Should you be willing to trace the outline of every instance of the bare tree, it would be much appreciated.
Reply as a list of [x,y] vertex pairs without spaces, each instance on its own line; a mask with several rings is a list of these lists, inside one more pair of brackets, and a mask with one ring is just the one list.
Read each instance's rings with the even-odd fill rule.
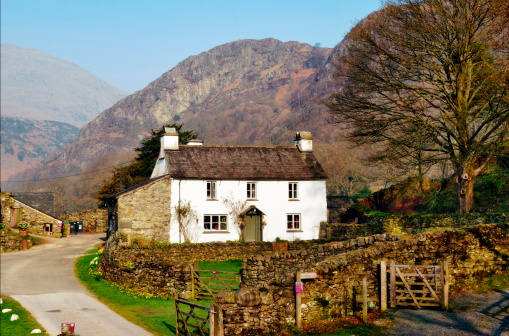
[[198,216],[196,211],[191,205],[190,201],[180,201],[179,204],[175,205],[173,210],[179,224],[179,231],[184,238],[184,242],[191,243],[196,243],[198,240],[199,231],[198,222]]
[[445,160],[452,164],[456,180],[460,214],[469,212],[473,204],[473,192],[474,180],[499,149],[508,143],[509,117],[509,68],[508,64],[509,44],[509,2],[502,0],[395,0],[385,2],[383,9],[358,24],[347,36],[347,50],[338,57],[337,76],[341,89],[332,95],[328,105],[337,122],[350,130],[349,139],[358,144],[380,144],[382,149],[372,158],[427,165]]
[[241,213],[248,208],[248,201],[244,200],[237,199],[231,194],[227,197],[222,198],[222,202],[224,203],[228,210],[229,215],[232,221],[232,225],[236,230],[240,240],[242,237],[242,226],[243,218],[241,217]]

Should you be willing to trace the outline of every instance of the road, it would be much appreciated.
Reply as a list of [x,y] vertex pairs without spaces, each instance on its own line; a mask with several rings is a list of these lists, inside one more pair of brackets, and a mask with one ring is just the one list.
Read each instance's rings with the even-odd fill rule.
[[27,251],[0,254],[0,273],[1,281],[0,292],[4,295],[11,296],[29,310],[45,330],[52,336],[60,334],[61,322],[72,322],[76,324],[75,332],[83,336],[142,336],[151,334],[145,330],[127,321],[94,298],[79,282],[74,275],[74,262],[76,258],[82,255],[96,244],[102,242],[105,234],[87,234],[60,239],[47,237],[48,243],[34,247]]

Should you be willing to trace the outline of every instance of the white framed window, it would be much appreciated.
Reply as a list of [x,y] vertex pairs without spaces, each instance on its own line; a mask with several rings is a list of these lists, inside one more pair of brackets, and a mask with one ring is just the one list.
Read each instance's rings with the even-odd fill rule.
[[298,200],[298,183],[296,182],[289,182],[288,187],[288,195],[290,200]]
[[247,199],[255,199],[257,198],[256,183],[254,182],[248,182],[247,185]]
[[215,200],[217,199],[216,194],[216,181],[207,181],[207,199],[210,200]]
[[207,231],[226,231],[228,230],[227,219],[227,215],[204,215],[204,230]]
[[287,214],[287,229],[290,230],[301,230],[301,218],[300,214]]

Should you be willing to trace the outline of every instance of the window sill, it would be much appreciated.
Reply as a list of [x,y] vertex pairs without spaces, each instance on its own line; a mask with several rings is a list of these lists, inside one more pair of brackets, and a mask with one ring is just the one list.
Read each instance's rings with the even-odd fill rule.
[[219,230],[207,230],[202,232],[204,233],[202,234],[227,234],[231,233],[229,231]]
[[290,199],[287,201],[300,201],[300,199]]
[[218,199],[209,198],[207,199],[205,200],[207,201],[218,201]]
[[254,198],[248,198],[245,200],[250,201],[258,201],[258,199]]
[[299,229],[294,229],[296,230],[291,229],[287,229],[287,232],[305,232],[303,230]]

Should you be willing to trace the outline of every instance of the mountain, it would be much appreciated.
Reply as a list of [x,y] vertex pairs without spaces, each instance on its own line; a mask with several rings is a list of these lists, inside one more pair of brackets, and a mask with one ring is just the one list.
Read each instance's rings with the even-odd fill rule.
[[[333,142],[339,131],[329,120],[329,114],[322,102],[334,89],[331,78],[332,63],[335,53],[342,51],[340,45],[334,49],[313,47],[307,44],[295,42],[283,42],[273,39],[258,40],[241,40],[222,45],[186,59],[141,90],[124,98],[98,116],[81,130],[78,138],[55,159],[33,174],[24,174],[23,179],[46,178],[99,169],[125,162],[134,156],[133,150],[150,130],[175,121],[184,124],[186,129],[193,129],[206,144],[241,144],[286,145],[291,144],[296,131],[312,131],[315,143]],[[100,177],[87,177],[87,182],[83,184],[80,192],[92,197],[101,181]],[[52,188],[49,182],[43,184],[45,188]],[[67,187],[69,183],[62,182],[61,188]],[[80,201],[83,207],[85,203],[82,197]],[[72,183],[77,186],[80,182],[76,181]],[[68,190],[68,195],[76,192]]]
[[118,89],[76,65],[72,63],[47,54],[39,50],[22,48],[18,46],[9,44],[1,44],[1,107],[3,115],[40,120],[50,120],[68,123],[80,127],[92,120],[101,112],[110,107],[116,102],[128,94]]
[[73,141],[78,135],[79,129],[72,125],[55,121],[47,121],[35,120],[24,118],[19,118],[2,115],[1,120],[1,171],[2,181],[9,181],[11,176],[24,170],[35,167],[42,163],[43,159],[60,152],[65,146]]

